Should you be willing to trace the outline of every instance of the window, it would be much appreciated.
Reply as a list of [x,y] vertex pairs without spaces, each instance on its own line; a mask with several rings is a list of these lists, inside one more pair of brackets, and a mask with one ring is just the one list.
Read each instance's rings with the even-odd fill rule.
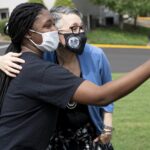
[[9,16],[8,9],[0,9],[0,19],[7,19]]
[[3,12],[2,14],[1,12],[1,19],[6,19],[7,17],[7,13]]

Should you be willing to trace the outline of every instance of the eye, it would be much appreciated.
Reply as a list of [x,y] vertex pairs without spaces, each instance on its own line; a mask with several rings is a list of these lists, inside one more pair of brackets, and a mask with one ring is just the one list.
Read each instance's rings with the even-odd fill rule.
[[78,26],[72,26],[74,27],[70,27],[72,31],[77,31],[78,30]]
[[80,29],[83,30],[84,30],[84,26],[80,26]]
[[50,28],[51,27],[51,23],[47,23],[43,26],[46,28]]
[[72,32],[72,33],[77,34],[80,32],[80,27],[78,26],[74,26],[70,27],[70,28]]
[[52,28],[50,27],[55,26],[55,23],[51,21],[49,21],[44,24],[44,28]]

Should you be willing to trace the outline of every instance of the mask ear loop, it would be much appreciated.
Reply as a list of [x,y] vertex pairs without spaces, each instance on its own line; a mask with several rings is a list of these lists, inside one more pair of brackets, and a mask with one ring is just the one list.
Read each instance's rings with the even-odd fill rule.
[[34,33],[36,33],[42,35],[42,33],[31,29],[28,30]]
[[58,34],[63,35],[66,33],[62,33],[58,31]]
[[[59,40],[58,48],[63,49],[65,49],[65,45],[63,45],[62,42],[61,44]],[[62,30],[57,30],[59,35],[64,35],[64,33],[58,32]]]

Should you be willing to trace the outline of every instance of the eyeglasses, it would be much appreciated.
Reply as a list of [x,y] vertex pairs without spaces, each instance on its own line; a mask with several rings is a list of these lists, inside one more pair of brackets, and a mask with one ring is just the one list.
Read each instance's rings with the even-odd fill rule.
[[72,33],[76,34],[80,34],[79,33],[84,31],[85,33],[85,26],[74,26],[70,27],[70,28],[72,32]]
[[[82,32],[86,32],[86,28],[83,24],[82,26],[73,26],[69,28],[73,34],[78,34]],[[59,32],[63,32],[62,31],[66,33],[67,32],[65,31],[70,32],[64,29],[60,29]]]

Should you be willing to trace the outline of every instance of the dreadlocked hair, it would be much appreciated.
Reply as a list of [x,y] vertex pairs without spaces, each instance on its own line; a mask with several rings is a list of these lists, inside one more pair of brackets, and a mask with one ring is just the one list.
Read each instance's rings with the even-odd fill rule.
[[9,21],[7,25],[7,33],[10,37],[13,45],[15,46],[15,50],[9,50],[15,52],[20,52],[21,50],[21,44],[25,35],[29,30],[32,26],[37,16],[42,9],[46,9],[46,7],[41,4],[37,3],[25,3],[18,5],[13,11],[10,17]]
[[[9,21],[4,30],[5,33],[10,36],[11,40],[11,44],[8,47],[6,51],[6,53],[11,52],[21,52],[21,45],[23,41],[24,37],[29,30],[31,28],[32,28],[34,22],[36,18],[42,9],[47,9],[44,5],[37,3],[22,3],[15,8],[11,14]],[[1,71],[0,72],[0,112],[1,110],[4,98],[5,95],[11,78],[9,77]]]

